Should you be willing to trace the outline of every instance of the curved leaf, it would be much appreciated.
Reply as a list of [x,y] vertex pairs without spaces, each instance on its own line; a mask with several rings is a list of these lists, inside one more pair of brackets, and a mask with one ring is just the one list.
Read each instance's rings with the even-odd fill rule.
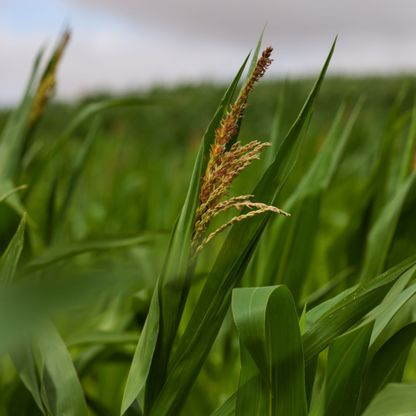
[[[145,327],[141,335],[128,376],[121,407],[121,414],[124,414],[137,397],[143,398],[146,383],[146,401],[151,403],[159,391],[164,380],[171,348],[183,310],[188,288],[187,282],[190,278],[193,266],[189,262],[189,254],[194,216],[198,200],[200,181],[205,165],[210,146],[214,139],[215,131],[228,107],[247,62],[247,57],[230,86],[225,93],[213,118],[204,135],[195,163],[186,198],[182,209],[171,235],[170,243],[164,265],[153,295],[149,312],[146,320]],[[152,363],[155,367],[153,374],[149,374]],[[159,348],[157,352],[157,361],[155,357],[155,348]],[[163,326],[162,331],[158,328],[162,322]],[[176,289],[172,292],[172,281]],[[145,405],[141,399],[141,406]],[[163,333],[163,339],[159,338]]]
[[[374,279],[370,282],[359,286],[352,290],[350,289],[336,297],[336,302],[328,302],[327,307],[316,307],[322,311],[318,313],[313,310],[307,313],[307,319],[308,326],[303,336],[306,363],[309,364],[319,352],[326,348],[333,339],[342,334],[350,328],[380,303],[391,287],[404,273],[414,274],[416,262],[416,256],[413,256]],[[314,322],[308,321],[308,314],[315,314]]]
[[399,384],[393,383],[387,385],[375,398],[361,416],[412,416],[416,415],[416,384]]
[[236,415],[247,415],[264,414],[280,416],[293,415],[306,415],[306,400],[303,350],[298,318],[295,303],[288,289],[283,285],[274,287],[242,288],[233,290],[232,307],[234,319],[240,336],[241,350],[241,367],[240,386],[237,394]]
[[6,286],[11,283],[14,277],[23,247],[24,241],[24,233],[25,229],[26,219],[25,214],[20,222],[20,223],[16,232],[0,259],[0,287]]
[[328,364],[325,390],[326,412],[325,414],[329,415],[336,414],[342,416],[348,416],[356,414],[362,377],[368,349],[373,322],[363,325],[339,337],[330,344],[328,355]]
[[369,403],[377,392],[386,386],[387,383],[396,382],[401,382],[403,373],[410,349],[416,337],[416,323],[412,323],[399,331],[388,340],[376,353],[368,365],[362,387],[360,402],[362,407],[367,407]]
[[[231,301],[231,292],[241,278],[252,256],[254,250],[270,216],[266,214],[262,218],[254,217],[243,223],[237,223],[233,225],[226,239],[210,273],[185,331],[170,361],[170,368],[166,382],[154,403],[151,414],[157,415],[164,414],[177,414],[182,406],[209,352],[221,326]],[[260,180],[252,193],[256,199],[275,205],[282,188],[295,164],[300,143],[300,136],[310,116],[313,105],[323,80],[335,47],[335,41],[321,72],[313,88],[300,113],[280,147],[276,156]]]

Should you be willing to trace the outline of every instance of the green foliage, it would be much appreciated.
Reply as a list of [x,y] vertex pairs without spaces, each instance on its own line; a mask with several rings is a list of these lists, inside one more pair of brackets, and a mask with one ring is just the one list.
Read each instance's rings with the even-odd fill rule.
[[273,415],[306,415],[305,369],[302,343],[296,306],[289,290],[285,286],[248,288],[234,289],[232,306],[233,314],[240,338],[241,369],[235,414],[240,415],[266,414]]
[[[241,196],[251,190],[256,200],[281,207],[292,216],[274,218],[271,212],[235,223],[228,232],[205,247],[197,258],[191,254],[191,242],[200,186],[216,130],[244,83],[251,78],[261,47],[261,36],[250,61],[247,57],[221,99],[219,87],[205,86],[151,91],[145,96],[89,98],[74,106],[41,102],[35,124],[30,119],[43,82],[57,69],[58,49],[44,62],[39,54],[21,103],[6,117],[1,115],[0,172],[0,415],[231,415],[385,415],[416,414],[416,362],[413,353],[416,334],[416,234],[415,203],[416,83],[412,79],[398,95],[400,81],[324,79],[335,47],[335,42],[315,83],[304,81],[262,84],[253,92],[244,122],[238,124],[238,141],[261,136],[273,140],[268,154],[239,177],[232,192]],[[208,122],[202,141],[196,139]]]

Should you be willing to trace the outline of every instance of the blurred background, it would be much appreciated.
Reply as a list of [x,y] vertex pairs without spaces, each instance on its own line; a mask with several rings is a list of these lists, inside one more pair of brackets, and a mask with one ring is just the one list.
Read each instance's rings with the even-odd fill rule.
[[338,2],[327,0],[306,1],[302,0],[258,1],[239,0],[196,2],[189,0],[162,1],[104,0],[2,0],[0,6],[0,48],[2,55],[2,76],[0,80],[0,105],[16,103],[20,95],[33,58],[40,45],[52,46],[56,36],[66,25],[73,29],[73,39],[62,63],[58,93],[58,97],[72,99],[97,89],[117,92],[163,84],[192,83],[229,80],[245,55],[254,45],[261,30],[266,24],[265,43],[275,47],[275,63],[267,76],[292,77],[311,75],[318,70],[335,35],[339,36],[338,46],[329,73],[355,74],[373,74],[412,73],[416,68],[416,27],[414,23],[416,6],[413,0],[377,0]]

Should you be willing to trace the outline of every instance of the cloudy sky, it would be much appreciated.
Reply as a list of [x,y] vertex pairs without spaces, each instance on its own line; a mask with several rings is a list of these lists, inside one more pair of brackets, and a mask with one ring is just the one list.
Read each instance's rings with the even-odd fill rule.
[[101,89],[121,91],[134,87],[144,88],[157,83],[195,82],[210,80],[225,80],[231,77],[248,51],[254,46],[261,28],[267,23],[265,42],[275,47],[275,60],[269,76],[294,76],[313,73],[319,69],[335,35],[340,35],[331,68],[331,72],[369,73],[416,72],[416,0],[212,0],[206,1],[184,0],[0,0],[0,49],[1,57],[0,104],[14,103],[19,98],[34,56],[40,45],[51,46],[66,24],[73,29],[73,38],[61,66],[59,76],[59,97],[74,98],[86,92]]

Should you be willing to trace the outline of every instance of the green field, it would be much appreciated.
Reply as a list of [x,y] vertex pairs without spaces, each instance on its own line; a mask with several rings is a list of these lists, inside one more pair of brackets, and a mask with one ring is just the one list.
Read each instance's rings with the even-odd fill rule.
[[[375,416],[416,415],[416,366],[414,341],[416,334],[416,76],[354,78],[319,74],[310,79],[260,80],[235,119],[231,105],[250,79],[249,60],[242,76],[228,85],[194,85],[152,89],[117,97],[102,93],[71,103],[49,101],[60,56],[58,50],[43,67],[34,68],[34,75],[19,106],[0,111],[0,365],[0,415],[252,415]],[[232,153],[238,139],[244,145],[253,140],[271,143],[253,163],[232,179],[232,186],[209,203],[205,213],[208,223],[198,242],[230,220],[234,223],[195,253],[195,220],[202,205],[201,193],[214,146],[228,116],[234,123],[220,154],[217,182],[212,182],[211,195],[234,174],[223,158],[229,157],[237,169],[244,161]],[[250,194],[261,207],[257,216],[235,220],[253,210],[245,198],[241,211],[213,213],[227,198]],[[271,212],[272,206],[288,212],[290,217]]]

